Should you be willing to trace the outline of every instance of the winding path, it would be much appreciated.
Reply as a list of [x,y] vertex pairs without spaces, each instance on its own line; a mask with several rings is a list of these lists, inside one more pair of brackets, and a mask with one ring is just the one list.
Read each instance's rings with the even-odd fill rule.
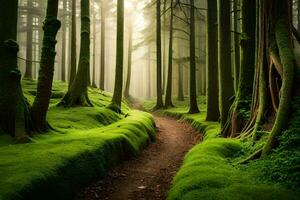
[[138,158],[123,162],[121,165],[112,171],[105,177],[99,181],[79,191],[75,195],[75,200],[141,200],[160,200],[165,199],[167,191],[169,190],[173,177],[178,170],[186,153],[190,149],[201,140],[201,135],[187,124],[179,122],[173,119],[155,116],[155,120],[158,128],[157,141],[149,146]]

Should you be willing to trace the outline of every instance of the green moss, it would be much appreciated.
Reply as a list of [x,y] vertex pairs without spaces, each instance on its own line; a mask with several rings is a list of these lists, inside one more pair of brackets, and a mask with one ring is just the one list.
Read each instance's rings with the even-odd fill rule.
[[[299,199],[299,191],[292,189],[286,189],[290,187],[275,179],[266,178],[266,175],[261,172],[270,169],[268,166],[273,166],[264,161],[265,165],[259,163],[255,166],[251,164],[245,165],[236,164],[247,157],[265,144],[268,134],[267,132],[262,132],[260,136],[260,140],[254,143],[251,138],[235,139],[219,138],[220,127],[219,123],[205,121],[205,113],[195,114],[191,115],[187,114],[188,108],[185,103],[177,104],[176,108],[160,111],[160,114],[165,115],[186,121],[198,130],[204,134],[204,141],[196,146],[186,155],[183,163],[180,169],[174,178],[171,189],[168,194],[168,200],[196,200],[200,199],[227,200],[248,200],[252,199],[271,200]],[[287,155],[280,155],[282,159],[281,162],[285,161],[287,164],[281,164],[285,170],[290,169],[286,165],[293,164],[293,169],[299,169],[299,158],[298,163],[287,161],[291,159],[285,159]],[[200,101],[200,107],[205,111],[205,103]],[[144,107],[150,107],[151,102],[146,102]],[[270,162],[275,163],[272,157],[268,157]],[[287,175],[289,172],[281,170],[282,174]],[[294,173],[293,178],[300,177],[296,176]],[[280,164],[276,161],[278,166]],[[299,179],[293,179],[294,181]]]
[[[126,115],[117,114],[105,107],[111,103],[111,94],[102,92],[95,89],[89,89],[89,95],[94,106],[93,108],[67,108],[55,107],[59,99],[52,99],[48,117],[49,122],[55,130],[46,134],[36,135],[32,138],[32,142],[28,144],[13,144],[12,140],[6,136],[0,136],[0,199],[70,199],[73,190],[80,185],[104,175],[111,168],[127,157],[136,155],[152,141],[155,137],[155,132],[154,121],[150,114],[142,112],[129,110],[124,100],[123,111]],[[27,99],[31,102],[33,99],[31,92],[36,88],[34,81],[24,80],[23,85]],[[54,94],[63,93],[68,87],[64,84],[55,81],[54,86]]]

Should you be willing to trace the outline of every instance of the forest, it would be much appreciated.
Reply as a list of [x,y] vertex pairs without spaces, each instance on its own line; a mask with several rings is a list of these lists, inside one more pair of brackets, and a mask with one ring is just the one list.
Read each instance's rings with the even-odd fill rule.
[[164,200],[300,200],[300,0],[44,0],[0,0],[0,200]]

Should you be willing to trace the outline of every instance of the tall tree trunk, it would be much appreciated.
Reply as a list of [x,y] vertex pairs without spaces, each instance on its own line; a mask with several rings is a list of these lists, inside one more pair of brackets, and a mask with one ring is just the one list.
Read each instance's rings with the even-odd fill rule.
[[48,130],[48,124],[46,118],[50,100],[52,89],[52,85],[54,73],[54,66],[56,53],[55,48],[57,42],[56,39],[57,33],[61,25],[60,21],[57,19],[58,7],[58,0],[48,0],[47,9],[46,19],[45,19],[43,28],[44,32],[43,44],[42,51],[41,61],[39,73],[37,89],[37,93],[33,104],[30,111],[32,120],[34,125],[34,130],[39,132],[43,132]]
[[250,111],[251,101],[253,89],[253,84],[255,64],[255,53],[256,19],[256,2],[247,0],[241,0],[242,6],[241,5],[242,13],[242,31],[244,35],[243,39],[241,41],[241,64],[239,82],[238,89],[236,93],[236,97],[234,102],[231,108],[229,116],[227,125],[223,129],[221,134],[225,137],[229,137],[227,136],[235,137],[239,132],[240,134],[247,120],[248,120],[246,116],[242,116],[245,111]]
[[19,48],[17,42],[17,27],[18,5],[18,0],[0,0],[1,9],[0,14],[0,61],[0,80],[1,84],[0,89],[0,133],[5,133],[15,137],[18,140],[23,140],[28,132],[29,128],[29,115],[28,108],[23,96],[22,88],[20,83],[21,75],[20,71],[18,70],[17,59],[17,55]]
[[81,37],[80,54],[77,74],[73,82],[68,91],[59,104],[60,105],[68,107],[79,106],[93,106],[89,99],[87,89],[90,83],[89,79],[90,59],[90,0],[81,0]]
[[156,50],[157,62],[157,96],[155,109],[159,109],[163,107],[163,99],[162,94],[163,96],[162,87],[162,60],[161,33],[161,0],[157,0],[156,5],[156,32],[156,44],[157,52]]
[[31,13],[32,5],[33,2],[29,1],[27,3],[28,10],[27,8],[27,31],[26,36],[27,34],[26,43],[26,69],[24,77],[27,78],[33,78],[32,69],[33,65],[32,64],[32,45],[33,31],[33,27],[32,25],[33,21],[33,17]]
[[66,0],[63,0],[63,11],[62,16],[63,14],[62,21],[62,44],[61,61],[61,79],[64,83],[66,80],[66,11],[67,9]]
[[168,73],[167,84],[165,102],[165,106],[166,108],[170,107],[174,107],[173,103],[172,102],[172,87],[173,67],[173,16],[174,18],[173,13],[174,10],[173,5],[173,0],[171,0],[170,3],[170,27],[169,46],[169,50],[168,67]]
[[110,106],[109,107],[113,110],[120,112],[121,110],[122,95],[123,83],[123,59],[124,49],[123,51],[124,43],[124,0],[118,0],[117,3],[117,42],[116,47],[117,45],[116,56],[116,67],[115,80],[115,84],[112,102]]
[[190,0],[190,45],[190,105],[189,112],[190,114],[199,113],[199,110],[197,102],[197,98],[196,79],[196,56],[195,52],[196,48],[195,43],[196,45],[195,36],[196,38],[195,29],[195,9],[194,0]]
[[220,116],[219,107],[219,102],[217,97],[218,95],[218,81],[219,79],[217,75],[218,73],[218,60],[216,59],[218,56],[218,33],[217,4],[217,0],[207,0],[207,6],[208,10],[207,17],[207,28],[206,32],[207,48],[207,85],[207,104],[206,121],[218,121]]
[[71,37],[71,57],[70,74],[69,87],[71,86],[75,78],[76,74],[77,57],[77,53],[76,36],[76,4],[76,0],[72,0],[72,20]]
[[167,0],[164,0],[163,5],[163,13],[164,11],[163,18],[163,46],[162,50],[163,52],[162,57],[163,55],[162,72],[162,92],[163,96],[165,94],[166,86],[166,80],[167,62],[167,52],[166,48],[167,42],[167,37],[166,30],[165,30],[167,26],[167,21],[166,12],[165,14],[167,7]]
[[105,90],[104,85],[105,87],[105,44],[106,26],[106,11],[105,13],[106,5],[105,0],[102,0],[101,3],[101,49],[100,72],[100,90],[104,91]]
[[96,81],[96,36],[97,38],[96,31],[96,12],[94,8],[93,6],[93,10],[93,37],[93,60],[92,69],[93,67],[92,74],[92,82],[91,86],[95,88],[97,88]]
[[220,93],[219,97],[221,125],[222,129],[226,123],[229,110],[232,103],[232,99],[234,94],[234,89],[231,70],[231,28],[230,24],[231,18],[230,5],[230,0],[219,0],[219,57],[219,79],[220,77],[219,84],[219,93]]
[[[240,73],[240,46],[239,27],[239,23],[240,17],[238,8],[238,4],[239,4],[241,0],[234,0],[233,3],[233,13],[234,17],[233,18],[234,36],[234,62],[235,60],[234,67],[234,83],[235,91],[237,94],[238,89]],[[255,1],[257,0],[252,0]]]
[[129,37],[128,44],[128,59],[127,70],[127,74],[124,93],[125,98],[129,99],[130,97],[130,87],[131,81],[132,65],[132,24],[130,20],[129,22],[128,33]]

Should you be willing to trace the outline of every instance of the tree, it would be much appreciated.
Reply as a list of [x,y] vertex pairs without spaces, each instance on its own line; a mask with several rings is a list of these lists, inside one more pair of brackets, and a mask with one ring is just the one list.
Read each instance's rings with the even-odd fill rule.
[[[239,83],[240,65],[240,46],[239,27],[239,22],[240,18],[239,14],[238,5],[239,4],[241,0],[233,0],[233,18],[234,38],[233,36],[234,40],[234,84],[235,92],[237,93]],[[255,12],[254,13],[255,15]]]
[[206,52],[207,60],[207,97],[207,104],[206,121],[215,121],[219,120],[220,115],[219,108],[219,104],[217,96],[218,96],[218,81],[219,79],[217,75],[218,73],[218,60],[215,58],[218,57],[218,30],[217,7],[217,0],[207,0],[207,9],[208,7],[207,16],[207,34],[206,38],[207,42],[207,54]]
[[130,99],[130,87],[131,81],[132,65],[132,34],[132,19],[130,18],[128,23],[128,33],[129,37],[128,42],[128,59],[127,70],[127,74],[124,93],[125,98]]
[[59,104],[59,106],[63,105],[68,107],[79,106],[93,106],[89,99],[87,90],[89,83],[90,54],[90,0],[81,0],[81,39],[80,54],[77,74],[72,84],[69,88],[67,92]]
[[100,90],[104,91],[105,90],[104,86],[105,82],[105,48],[106,24],[106,2],[107,1],[103,0],[101,2],[101,48],[101,53],[100,58],[101,56],[100,65]]
[[71,59],[70,72],[69,87],[72,85],[76,75],[76,71],[77,57],[77,53],[76,36],[76,4],[76,0],[72,0],[72,14],[71,21],[72,19],[71,37]]
[[33,22],[33,17],[31,13],[31,9],[32,7],[33,1],[27,1],[27,22],[26,45],[26,65],[24,77],[28,78],[32,78],[33,77],[32,70],[32,46],[33,28],[32,24]]
[[118,112],[122,111],[121,110],[122,95],[123,81],[123,59],[124,49],[123,51],[124,43],[124,0],[118,0],[117,3],[117,44],[116,63],[115,84],[112,102],[109,108]]
[[169,42],[169,49],[168,68],[168,73],[167,84],[165,100],[165,106],[166,108],[170,107],[174,107],[173,103],[172,102],[172,86],[173,68],[172,64],[173,66],[173,19],[174,15],[173,0],[171,0],[170,3],[170,19]]
[[32,119],[35,131],[43,132],[48,130],[48,124],[46,120],[47,113],[49,105],[51,95],[53,78],[54,71],[55,55],[56,57],[55,46],[57,42],[56,37],[57,33],[61,25],[60,21],[57,19],[58,7],[58,0],[48,0],[46,17],[45,19],[43,28],[44,32],[43,44],[41,60],[37,88],[37,93],[33,104],[30,110],[31,119]]
[[190,114],[199,113],[199,110],[197,102],[197,98],[196,81],[196,57],[195,53],[196,49],[195,42],[196,44],[195,37],[196,37],[195,30],[195,5],[194,0],[190,0],[190,105],[189,112]]
[[62,0],[62,18],[62,33],[61,31],[62,36],[62,40],[61,57],[61,79],[64,83],[66,80],[66,27],[67,29],[66,22],[66,15],[67,5],[66,0]]
[[227,124],[223,128],[222,135],[226,137],[230,136],[234,137],[241,132],[245,124],[248,119],[245,115],[245,110],[249,111],[250,110],[253,87],[254,72],[255,66],[255,53],[256,21],[256,1],[241,0],[242,6],[242,32],[243,36],[241,40],[241,58],[239,82],[234,103],[232,105],[228,118]]
[[30,125],[30,120],[28,107],[24,99],[22,88],[20,83],[21,75],[20,71],[18,70],[17,59],[17,55],[19,48],[17,42],[17,22],[18,4],[18,0],[0,0],[1,7],[0,18],[0,38],[0,80],[1,84],[0,89],[0,131],[10,135],[14,137],[21,142],[28,137],[25,136],[29,133]]
[[161,33],[161,0],[157,0],[156,3],[156,44],[157,52],[156,50],[157,62],[157,89],[157,96],[155,109],[159,109],[163,107],[163,100],[162,93],[163,95],[162,86],[162,45],[161,38],[162,40]]
[[219,39],[219,94],[219,98],[221,125],[222,129],[225,125],[227,120],[228,113],[232,102],[232,99],[234,94],[234,90],[231,69],[231,32],[230,23],[231,19],[230,6],[230,0],[219,0]]

